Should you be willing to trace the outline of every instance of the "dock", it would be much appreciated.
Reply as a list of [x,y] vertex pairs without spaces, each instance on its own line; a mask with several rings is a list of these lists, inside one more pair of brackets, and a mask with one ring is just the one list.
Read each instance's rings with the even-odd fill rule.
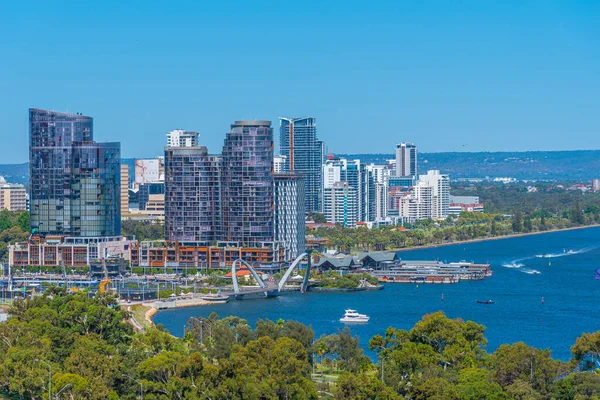
[[407,261],[400,261],[397,265],[384,269],[372,271],[371,274],[377,278],[380,282],[390,283],[439,284],[451,284],[458,283],[463,280],[482,280],[492,276],[492,271],[489,264],[479,264],[463,261],[459,262],[445,263],[438,261]]

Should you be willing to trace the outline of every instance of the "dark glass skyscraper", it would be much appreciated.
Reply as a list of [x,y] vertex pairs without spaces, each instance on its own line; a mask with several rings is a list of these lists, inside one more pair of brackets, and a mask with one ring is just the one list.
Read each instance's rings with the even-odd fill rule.
[[317,135],[316,118],[310,117],[304,118],[280,118],[280,154],[286,157],[286,162],[282,172],[304,175],[305,179],[305,187],[306,193],[305,198],[306,204],[305,208],[307,212],[322,212],[323,182],[323,174],[322,176],[324,153],[323,155],[323,142],[318,140]]
[[220,157],[209,155],[206,146],[198,147],[165,147],[165,239],[177,241],[212,241],[221,239],[220,204]]
[[269,242],[274,240],[273,210],[274,206],[273,183],[273,132],[270,121],[236,121],[227,135],[224,143],[222,155],[222,191],[221,200],[223,224],[223,239],[247,245],[263,242]]
[[59,235],[92,237],[105,236],[116,236],[120,234],[120,143],[97,143],[93,141],[93,118],[77,114],[69,114],[37,109],[29,109],[30,133],[30,227],[41,235]]

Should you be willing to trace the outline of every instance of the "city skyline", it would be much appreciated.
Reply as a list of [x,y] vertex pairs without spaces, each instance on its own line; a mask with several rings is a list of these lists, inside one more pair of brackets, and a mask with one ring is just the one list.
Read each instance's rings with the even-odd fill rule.
[[[237,3],[233,6],[186,2],[171,7],[148,2],[142,7],[116,10],[114,5],[69,7],[39,2],[34,7],[17,1],[0,4],[2,44],[0,118],[3,122],[0,146],[14,149],[3,157],[7,164],[26,161],[27,141],[13,139],[25,136],[27,124],[26,108],[37,107],[96,116],[98,134],[110,141],[122,140],[123,157],[151,157],[162,147],[164,133],[180,126],[199,131],[205,146],[217,149],[223,129],[234,119],[275,120],[282,115],[313,116],[319,119],[320,139],[328,143],[330,151],[341,153],[380,153],[400,141],[420,142],[421,152],[465,151],[600,149],[600,119],[595,111],[599,107],[600,28],[596,22],[600,4],[582,1],[559,4],[543,2],[522,4],[517,8],[508,3],[380,2],[366,5],[306,2],[301,9],[273,2]],[[43,33],[46,42],[63,44],[66,50],[57,51],[57,46],[39,46],[39,37]],[[214,31],[225,25],[233,27],[215,36]],[[302,63],[280,63],[281,59],[301,59]],[[231,59],[244,59],[242,68]]]

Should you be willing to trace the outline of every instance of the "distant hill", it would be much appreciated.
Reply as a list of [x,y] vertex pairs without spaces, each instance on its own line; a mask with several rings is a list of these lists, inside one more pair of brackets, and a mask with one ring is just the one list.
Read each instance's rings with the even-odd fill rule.
[[7,182],[11,183],[15,183],[28,184],[29,178],[29,164],[27,161],[26,163],[16,164],[0,164],[0,176],[3,176]]
[[[522,180],[569,180],[582,182],[600,178],[600,150],[585,150],[583,151],[551,151],[529,152],[476,152],[423,153],[419,153],[419,170],[423,172],[429,169],[437,169],[450,175],[451,179],[479,177],[512,177]],[[29,177],[28,163],[20,164],[0,164],[0,175],[5,177],[8,182],[27,184]],[[365,163],[383,164],[396,156],[392,154],[336,154],[349,159],[359,159]],[[133,175],[133,168],[135,159],[122,159],[123,164],[128,164],[130,168],[130,175]]]
[[[600,178],[600,150],[585,150],[583,151],[551,151],[529,152],[485,152],[461,153],[457,152],[441,153],[419,153],[418,160],[419,168],[421,172],[431,169],[436,169],[448,174],[453,178],[488,177],[512,177],[523,180],[563,180],[586,181],[593,179]],[[392,154],[336,154],[351,159],[359,159],[363,162],[370,163],[382,164],[396,157]]]

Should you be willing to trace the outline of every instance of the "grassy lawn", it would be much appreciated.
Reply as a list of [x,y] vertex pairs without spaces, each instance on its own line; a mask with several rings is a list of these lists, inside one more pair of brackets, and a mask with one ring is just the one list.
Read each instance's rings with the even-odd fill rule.
[[147,329],[151,327],[151,324],[147,321],[145,317],[147,312],[151,309],[151,307],[140,304],[135,304],[130,307],[130,310],[132,314],[136,321],[144,327],[144,329]]

